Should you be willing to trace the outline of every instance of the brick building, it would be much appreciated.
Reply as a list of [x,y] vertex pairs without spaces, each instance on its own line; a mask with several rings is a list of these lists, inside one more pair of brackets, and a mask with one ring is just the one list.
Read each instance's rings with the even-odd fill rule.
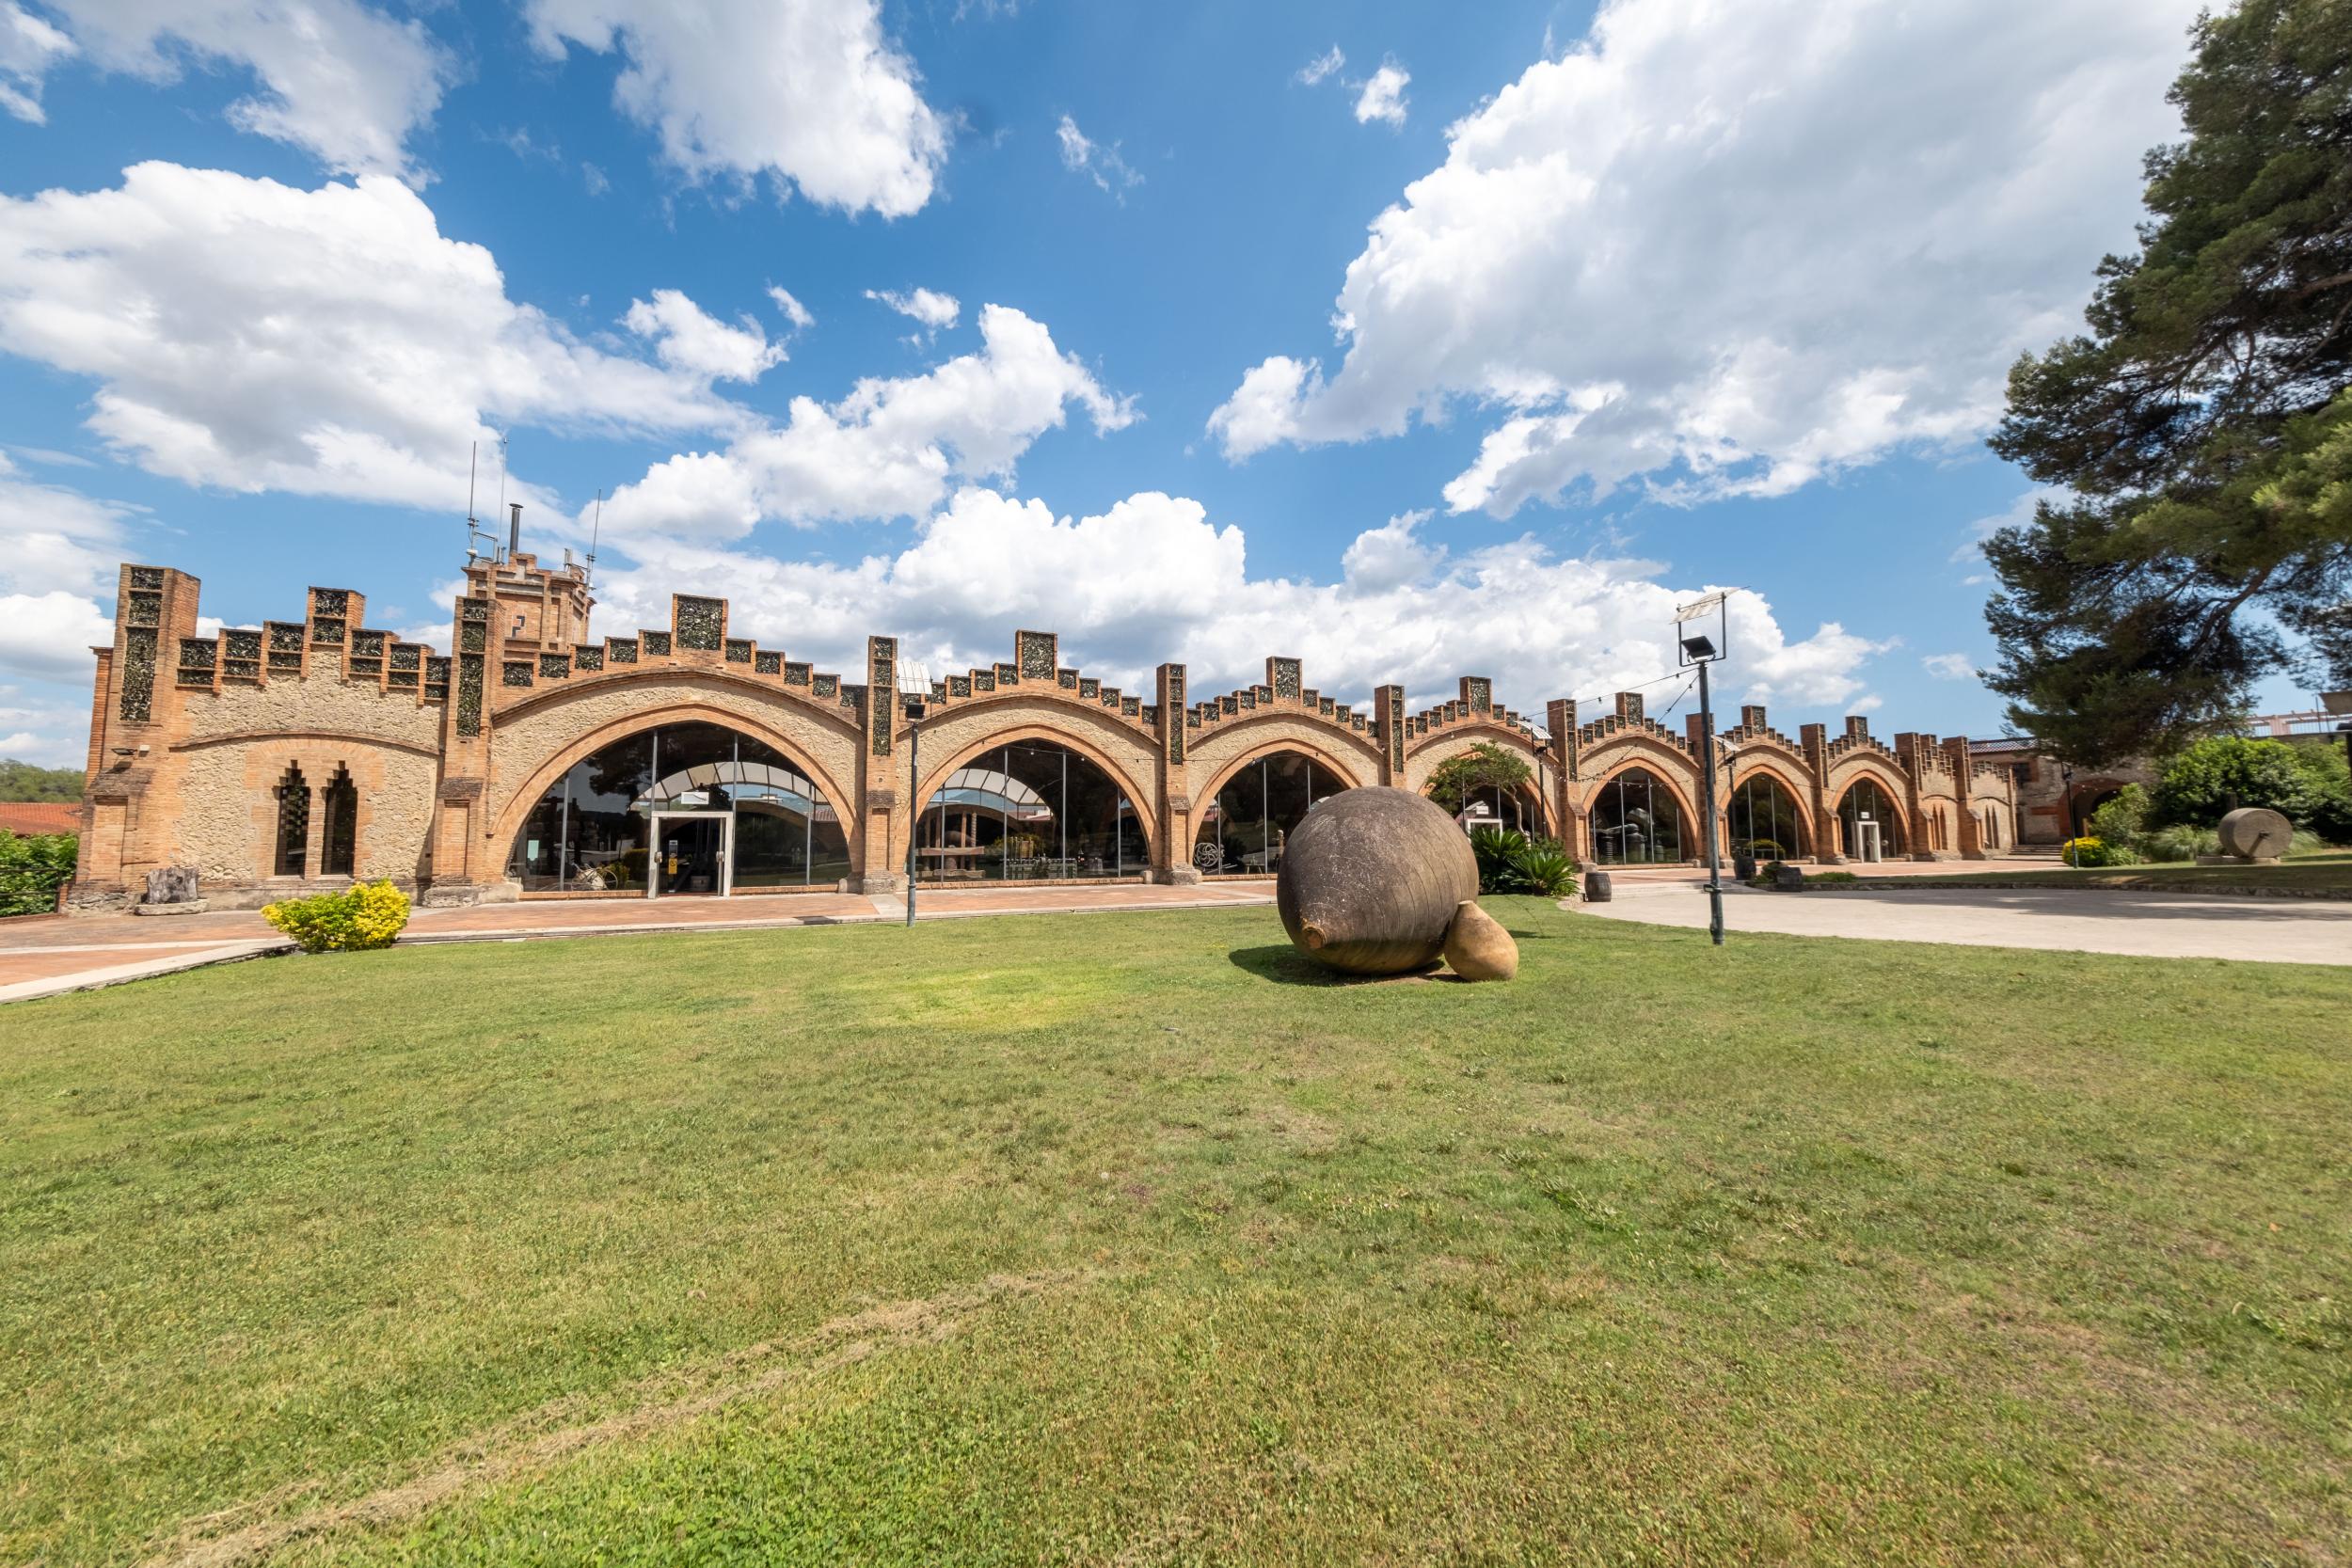
[[[1402,687],[1380,686],[1360,707],[1308,687],[1297,658],[1269,657],[1263,684],[1202,698],[1179,664],[1161,664],[1148,691],[1124,692],[1063,663],[1053,633],[1014,632],[1009,660],[936,681],[917,736],[898,705],[896,640],[869,638],[863,670],[826,673],[733,633],[724,599],[676,595],[667,627],[593,639],[586,575],[521,554],[469,565],[447,655],[369,627],[360,593],[313,587],[300,618],[200,635],[197,578],[165,566],[122,566],[113,642],[97,653],[81,860],[70,904],[93,911],[136,899],[151,868],[193,865],[209,898],[242,904],[384,877],[434,901],[899,888],[911,857],[921,880],[1189,879],[1265,874],[1311,804],[1340,788],[1382,783],[1421,790],[1445,759],[1489,741],[1528,764],[1529,784],[1481,803],[1499,820],[1560,837],[1587,863],[1685,863],[1701,857],[1697,716],[1674,730],[1647,717],[1640,692],[1621,693],[1597,716],[1554,700],[1541,723],[1494,703],[1489,677],[1463,676],[1454,699],[1409,712]],[[1884,745],[1859,717],[1784,736],[1753,705],[1724,733],[1717,831],[1725,846],[1830,863],[1859,853],[1942,860],[2001,854],[2016,842],[2017,797],[2010,768],[1972,759],[1967,740],[1904,732]]]

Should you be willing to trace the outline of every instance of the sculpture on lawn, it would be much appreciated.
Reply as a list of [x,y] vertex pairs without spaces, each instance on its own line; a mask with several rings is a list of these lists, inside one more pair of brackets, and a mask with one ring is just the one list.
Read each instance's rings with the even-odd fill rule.
[[2292,843],[2293,830],[2289,820],[2278,812],[2265,808],[2240,808],[2227,812],[2218,824],[2217,836],[2223,856],[2240,862],[2259,863],[2275,861],[2286,853]]
[[1463,978],[1508,978],[1517,969],[1517,951],[1508,932],[1472,903],[1478,891],[1477,861],[1462,830],[1438,805],[1417,794],[1389,786],[1347,789],[1316,804],[1286,844],[1278,873],[1277,903],[1284,927],[1298,949],[1329,968],[1355,974],[1389,975],[1426,969],[1460,951]]

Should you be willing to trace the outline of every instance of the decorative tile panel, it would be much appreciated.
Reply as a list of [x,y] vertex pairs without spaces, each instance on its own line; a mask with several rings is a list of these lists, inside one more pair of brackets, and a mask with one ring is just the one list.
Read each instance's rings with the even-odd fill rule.
[[1077,689],[1081,698],[1091,700],[1099,698],[1101,688],[1099,679],[1080,676],[1077,682]]
[[1057,666],[1057,637],[1052,633],[1022,630],[1016,632],[1016,662],[1021,679],[1043,682],[1056,680]]
[[350,596],[348,591],[327,588],[311,588],[310,593],[310,613],[313,618],[328,618],[342,619],[348,616]]
[[970,697],[973,689],[972,680],[969,675],[949,675],[947,679],[948,696],[955,698]]
[[820,698],[834,698],[839,694],[840,683],[838,674],[820,673],[811,676],[812,695]]
[[215,639],[181,638],[178,650],[177,683],[183,688],[209,689],[213,684],[217,664],[218,643]]
[[136,626],[160,626],[162,619],[162,596],[160,592],[134,590],[127,596],[123,608],[124,624]]
[[1273,689],[1265,685],[1256,685],[1249,689],[1258,705],[1271,705],[1274,698]]
[[726,616],[726,602],[721,599],[675,594],[673,600],[675,628],[677,645],[685,650],[718,651],[722,647]]
[[120,718],[126,721],[144,722],[151,719],[159,633],[153,627],[126,627],[124,635],[124,657],[119,705]]
[[537,673],[540,677],[555,679],[567,678],[571,673],[570,656],[561,653],[543,652],[538,656]]
[[1318,703],[1318,710],[1321,715],[1327,718],[1334,717],[1337,706],[1335,699],[1328,696],[1320,696]]
[[1463,680],[1463,700],[1469,711],[1474,714],[1486,714],[1491,710],[1491,681],[1488,677],[1471,676]]
[[784,684],[789,687],[803,687],[811,685],[813,673],[809,662],[787,660],[783,666]]
[[780,675],[783,664],[783,655],[777,651],[755,651],[754,658],[755,673],[762,675]]
[[1078,673],[1073,669],[1057,669],[1056,673],[1057,685],[1063,689],[1076,689],[1079,682]]
[[1247,711],[1254,710],[1258,706],[1257,689],[1253,687],[1234,694],[1239,709]]
[[752,641],[741,639],[727,639],[724,644],[724,657],[727,663],[749,664],[753,662],[754,647]]
[[1223,716],[1232,716],[1240,710],[1240,699],[1237,694],[1228,693],[1221,696],[1218,700],[1219,708]]
[[1403,689],[1399,687],[1385,688],[1387,694],[1386,712],[1383,716],[1383,737],[1388,765],[1392,773],[1401,775],[1405,765],[1405,701]]
[[996,678],[993,671],[980,671],[975,670],[970,675],[972,689],[976,693],[995,691],[996,688]]
[[323,646],[342,646],[345,639],[346,622],[341,619],[313,619],[310,625],[313,644]]
[[896,704],[891,700],[897,686],[897,641],[891,637],[869,637],[867,661],[868,686],[875,699],[867,705],[866,725],[871,756],[889,757],[892,752]]
[[159,591],[164,587],[165,570],[160,567],[133,565],[129,568],[130,587],[135,590]]
[[530,660],[502,660],[501,665],[501,684],[508,688],[530,688],[532,684],[532,666]]
[[1139,717],[1141,706],[1139,696],[1122,694],[1120,699],[1120,710],[1123,717]]
[[469,619],[460,626],[459,651],[466,653],[481,653],[486,651],[487,630],[486,624]]
[[480,734],[485,673],[484,655],[468,652],[458,657],[456,705],[456,733],[462,736],[472,736]]
[[303,667],[303,655],[306,627],[298,623],[264,622],[264,631],[268,648],[267,663],[271,671],[298,674]]
[[389,634],[382,631],[363,629],[353,634],[351,652],[355,658],[383,657],[389,641]]
[[262,631],[250,628],[233,628],[223,632],[223,678],[230,681],[257,682],[261,679],[263,650]]
[[609,662],[613,665],[634,665],[638,663],[640,652],[639,641],[636,638],[622,639],[609,638],[606,644],[606,653]]
[[1293,702],[1300,697],[1302,675],[1301,661],[1294,657],[1277,657],[1270,660],[1270,682],[1275,697]]
[[996,682],[1000,688],[1017,685],[1020,679],[1019,672],[1013,664],[999,661],[994,664],[992,672]]
[[452,658],[446,657],[433,656],[426,658],[424,673],[424,698],[429,701],[445,701],[448,695],[451,674]]
[[601,672],[606,666],[607,650],[600,644],[577,644],[573,652],[573,663],[575,670],[584,673]]
[[1170,665],[1166,667],[1160,691],[1160,711],[1171,716],[1173,721],[1166,725],[1165,741],[1167,759],[1170,764],[1184,764],[1186,752],[1186,730],[1199,721],[1187,707],[1187,678],[1185,666]]
[[649,630],[641,633],[640,641],[644,656],[648,657],[666,657],[672,656],[672,633]]

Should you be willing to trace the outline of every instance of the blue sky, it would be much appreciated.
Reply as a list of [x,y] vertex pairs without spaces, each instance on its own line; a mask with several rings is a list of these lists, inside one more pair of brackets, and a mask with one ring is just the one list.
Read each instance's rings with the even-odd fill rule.
[[1873,5],[1768,0],[1416,6],[798,0],[554,0],[414,7],[350,0],[0,0],[0,752],[69,762],[83,746],[87,665],[120,558],[179,565],[204,578],[204,611],[233,625],[297,614],[309,582],[362,589],[373,622],[446,641],[470,442],[503,435],[530,547],[583,549],[600,487],[599,629],[661,621],[672,590],[725,592],[762,643],[849,667],[868,631],[897,633],[935,668],[1007,657],[1015,625],[1061,630],[1066,652],[1120,681],[1181,657],[1202,692],[1248,679],[1268,653],[1303,654],[1311,681],[1350,699],[1391,678],[1437,700],[1458,673],[1491,673],[1515,705],[1600,694],[1668,671],[1666,610],[1702,586],[1746,587],[1725,700],[1768,699],[1781,726],[1867,710],[1880,727],[1994,734],[2000,707],[1967,672],[1990,657],[1977,534],[2031,500],[2023,478],[1982,451],[2008,361],[2076,324],[2099,252],[2130,244],[2140,150],[2175,128],[2163,99],[2193,6],[2163,0]]

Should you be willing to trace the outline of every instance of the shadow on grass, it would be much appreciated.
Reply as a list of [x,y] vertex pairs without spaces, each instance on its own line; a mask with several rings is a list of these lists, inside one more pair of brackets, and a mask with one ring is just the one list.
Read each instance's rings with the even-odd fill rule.
[[1311,987],[1339,987],[1407,983],[1457,978],[1433,965],[1430,970],[1397,975],[1363,975],[1343,974],[1326,968],[1287,943],[1233,949],[1228,958],[1237,968],[1272,983]]

